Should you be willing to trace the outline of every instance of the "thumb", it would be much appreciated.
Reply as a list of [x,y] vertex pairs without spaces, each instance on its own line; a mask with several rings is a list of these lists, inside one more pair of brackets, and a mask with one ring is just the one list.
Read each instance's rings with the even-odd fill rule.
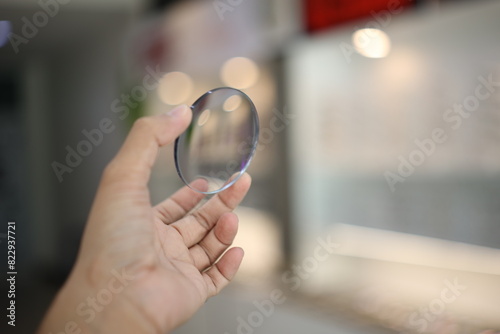
[[150,176],[152,167],[156,159],[159,148],[172,142],[187,128],[192,118],[192,114],[189,107],[182,105],[175,108],[166,114],[140,118],[134,124],[125,142],[114,159],[107,166],[103,177],[103,181],[123,181],[137,183],[146,186]]

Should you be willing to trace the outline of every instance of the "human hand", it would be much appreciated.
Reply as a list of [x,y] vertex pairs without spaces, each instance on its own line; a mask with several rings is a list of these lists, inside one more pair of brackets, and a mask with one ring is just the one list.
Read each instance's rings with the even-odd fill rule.
[[[68,333],[68,322],[74,333],[101,333],[164,333],[178,326],[191,317],[208,298],[220,292],[234,276],[243,258],[243,249],[231,248],[216,262],[219,257],[232,243],[238,229],[238,218],[232,211],[241,201],[250,187],[251,179],[246,173],[230,188],[214,196],[198,209],[190,212],[205,196],[185,187],[158,205],[152,208],[147,184],[159,147],[169,144],[186,129],[191,119],[189,107],[180,106],[172,114],[142,118],[135,123],[121,150],[105,169],[89,217],[77,261],[68,280],[51,307],[40,328],[39,333]],[[197,187],[203,186],[203,180],[198,180]]]

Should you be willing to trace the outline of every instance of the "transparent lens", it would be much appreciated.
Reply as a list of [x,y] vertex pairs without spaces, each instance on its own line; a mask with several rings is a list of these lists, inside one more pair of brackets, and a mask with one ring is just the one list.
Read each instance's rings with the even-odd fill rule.
[[257,146],[259,130],[258,116],[254,105],[248,96],[239,90],[231,88],[217,88],[206,93],[197,100],[191,107],[193,115],[192,121],[187,130],[175,141],[175,159],[177,171],[182,180],[193,189],[201,193],[212,194],[219,192],[231,186],[245,171],[249,165]]

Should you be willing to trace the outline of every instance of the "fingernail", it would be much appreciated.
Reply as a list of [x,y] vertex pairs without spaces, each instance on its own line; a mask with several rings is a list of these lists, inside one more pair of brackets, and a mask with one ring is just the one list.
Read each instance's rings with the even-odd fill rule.
[[167,111],[167,115],[174,117],[178,117],[184,114],[188,109],[187,105],[182,105],[178,106],[168,112]]

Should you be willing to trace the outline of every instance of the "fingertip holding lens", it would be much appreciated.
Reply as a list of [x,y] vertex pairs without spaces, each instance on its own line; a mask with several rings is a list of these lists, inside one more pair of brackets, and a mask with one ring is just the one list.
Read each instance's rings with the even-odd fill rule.
[[206,193],[209,189],[209,181],[204,178],[198,178],[189,184],[188,183],[188,187],[192,189],[202,193]]
[[188,128],[176,141],[174,154],[177,171],[181,179],[193,190],[206,194],[214,194],[228,188],[236,182],[247,169],[256,150],[259,133],[259,126],[258,115],[253,103],[246,94],[236,89],[224,87],[211,90],[200,97],[191,107],[193,118]]

